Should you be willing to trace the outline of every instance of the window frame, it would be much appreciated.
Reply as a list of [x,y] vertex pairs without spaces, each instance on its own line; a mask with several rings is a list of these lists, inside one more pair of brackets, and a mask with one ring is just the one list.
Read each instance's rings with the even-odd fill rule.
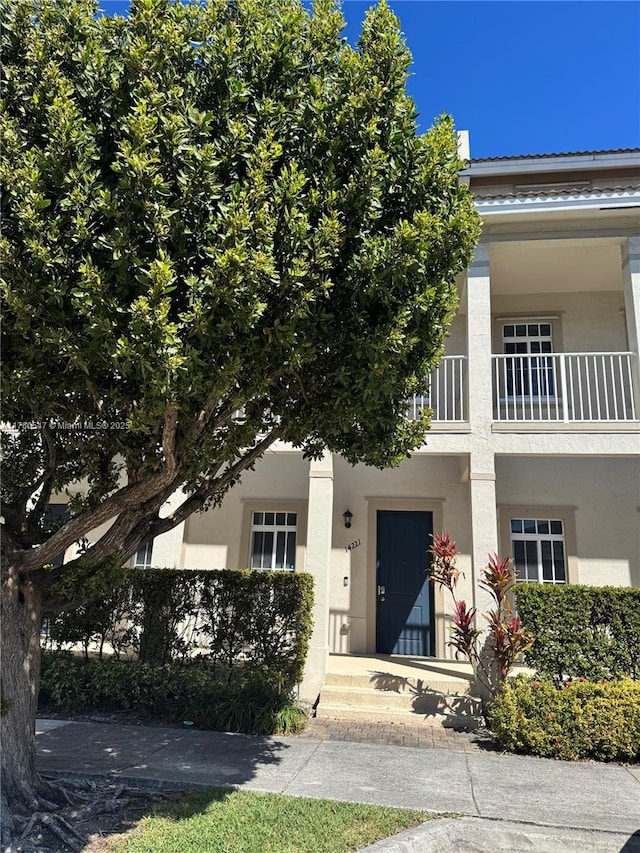
[[[518,582],[536,582],[546,584],[567,584],[567,561],[564,522],[560,519],[544,517],[520,518],[520,517],[510,519],[510,541],[514,567],[517,572],[517,564],[515,543],[523,543],[523,551],[527,552],[526,543],[535,543],[535,558],[536,578],[526,576],[528,566],[525,567],[525,576],[518,574]],[[560,543],[562,552],[562,570],[564,577],[558,579],[556,565],[556,544]],[[545,542],[549,545],[549,557],[551,561],[551,578],[545,578],[545,563],[544,547]],[[532,532],[526,529],[526,521],[532,521],[535,528]],[[553,525],[560,525],[562,530],[553,532]],[[514,525],[519,525],[522,530],[514,530]],[[548,526],[546,531],[539,529],[544,525]]]
[[[308,500],[292,499],[276,499],[242,498],[242,521],[240,538],[235,556],[231,557],[230,567],[235,564],[238,569],[247,569],[251,563],[253,538],[252,533],[253,512],[297,512],[297,528],[294,571],[304,571],[306,564],[306,548]],[[266,571],[266,569],[257,569],[254,571]],[[285,569],[276,571],[290,571]]]
[[[154,538],[144,543],[135,553],[132,557],[132,567],[135,569],[148,569],[153,567],[153,552]],[[148,562],[145,558],[142,562],[138,562],[138,555],[144,551],[146,557],[147,548],[149,552],[148,557]]]
[[[504,318],[499,321],[501,353],[509,357],[506,361],[506,399],[513,400],[552,401],[557,398],[557,381],[554,358],[554,331],[552,319],[547,318],[523,317],[518,319],[512,318]],[[514,346],[522,343],[527,347],[525,352],[506,352],[508,344]],[[525,358],[526,370],[517,371],[517,365]],[[506,338],[507,328],[513,328],[513,334]],[[518,327],[524,327],[524,334],[517,335]],[[548,333],[542,333],[541,326],[548,326]],[[537,327],[537,334],[530,331],[532,326]],[[546,343],[550,347],[546,350],[542,350]],[[532,351],[534,346],[538,346],[538,352]]]
[[[254,510],[251,514],[250,546],[248,562],[250,570],[277,571],[287,571],[294,572],[296,568],[296,556],[299,520],[299,514],[294,510],[287,510],[283,508],[264,510]],[[253,560],[255,552],[254,541],[255,534],[266,534],[271,533],[273,537],[271,548],[271,566],[253,566]],[[278,552],[278,533],[284,533],[283,567],[276,566]],[[292,566],[288,564],[289,550],[289,535],[294,534],[293,555],[294,561]],[[288,522],[290,515],[295,515],[296,520],[294,526]],[[278,524],[277,515],[284,515],[285,519],[282,524]],[[274,515],[274,523],[268,523],[265,516]],[[256,521],[256,515],[264,516],[261,522]],[[264,557],[266,552],[263,546],[261,553]]]
[[565,584],[578,584],[578,564],[575,515],[577,508],[573,506],[527,505],[519,504],[511,505],[501,504],[498,507],[498,524],[501,553],[512,557],[511,519],[561,520],[563,524],[564,534]]

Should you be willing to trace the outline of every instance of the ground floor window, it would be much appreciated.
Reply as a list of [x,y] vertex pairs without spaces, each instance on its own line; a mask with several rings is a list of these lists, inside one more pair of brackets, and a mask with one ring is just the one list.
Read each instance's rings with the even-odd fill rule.
[[511,549],[519,580],[546,583],[566,583],[566,556],[563,520],[553,519],[512,518],[510,522],[511,536]]
[[252,513],[250,567],[254,569],[281,570],[295,571],[295,562],[297,527],[297,512],[269,511]]
[[152,567],[153,545],[153,539],[143,545],[137,552],[134,558],[134,568],[142,568],[144,569]]

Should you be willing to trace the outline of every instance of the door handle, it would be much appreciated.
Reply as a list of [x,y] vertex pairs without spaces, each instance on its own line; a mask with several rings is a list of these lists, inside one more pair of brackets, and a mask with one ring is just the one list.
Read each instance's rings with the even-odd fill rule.
[[379,585],[378,586],[378,596],[384,596],[386,591],[386,590],[385,586]]

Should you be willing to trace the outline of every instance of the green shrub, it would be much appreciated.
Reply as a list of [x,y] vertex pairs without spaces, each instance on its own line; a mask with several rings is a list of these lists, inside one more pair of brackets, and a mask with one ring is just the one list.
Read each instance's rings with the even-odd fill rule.
[[222,684],[217,680],[212,667],[201,660],[190,665],[170,664],[155,666],[146,663],[95,659],[88,661],[65,652],[43,653],[42,662],[40,698],[41,706],[69,712],[92,711],[138,710],[144,717],[169,722],[191,721],[201,728],[266,735],[292,733],[302,730],[306,723],[306,714],[278,684],[269,684],[260,676],[243,684]]
[[185,707],[184,716],[201,728],[261,735],[295,733],[304,729],[307,721],[307,715],[290,697],[283,695],[277,687],[260,684],[248,684],[243,686],[218,686],[214,699],[209,694],[202,694],[196,699],[191,699]]
[[607,682],[571,681],[559,687],[550,680],[520,677],[506,683],[489,711],[488,722],[495,736],[498,745],[510,751],[569,760],[592,758],[599,760],[635,761],[640,759],[640,682],[627,679]]
[[596,680],[614,678],[640,678],[640,588],[597,587],[569,585],[520,584],[516,588],[517,608],[523,625],[535,638],[534,646],[525,654],[525,662],[540,673],[553,679],[559,684],[568,677]]
[[47,647],[61,649],[80,645],[87,659],[92,646],[102,659],[106,646],[111,646],[116,658],[130,657],[155,666],[190,661],[195,651],[212,661],[218,675],[223,672],[228,683],[242,684],[250,675],[277,685],[286,693],[301,680],[312,627],[313,581],[310,575],[302,573],[227,570],[211,571],[149,569],[130,571],[123,585],[105,597],[51,619]]

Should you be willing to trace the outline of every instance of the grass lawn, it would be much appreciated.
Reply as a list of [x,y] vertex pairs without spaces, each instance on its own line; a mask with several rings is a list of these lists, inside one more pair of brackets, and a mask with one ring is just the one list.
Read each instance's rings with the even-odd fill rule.
[[108,847],[114,853],[266,853],[347,853],[425,821],[434,816],[424,812],[391,808],[223,789],[202,789],[185,794],[169,804],[157,807],[153,815],[143,818],[135,829],[123,839],[113,840]]

